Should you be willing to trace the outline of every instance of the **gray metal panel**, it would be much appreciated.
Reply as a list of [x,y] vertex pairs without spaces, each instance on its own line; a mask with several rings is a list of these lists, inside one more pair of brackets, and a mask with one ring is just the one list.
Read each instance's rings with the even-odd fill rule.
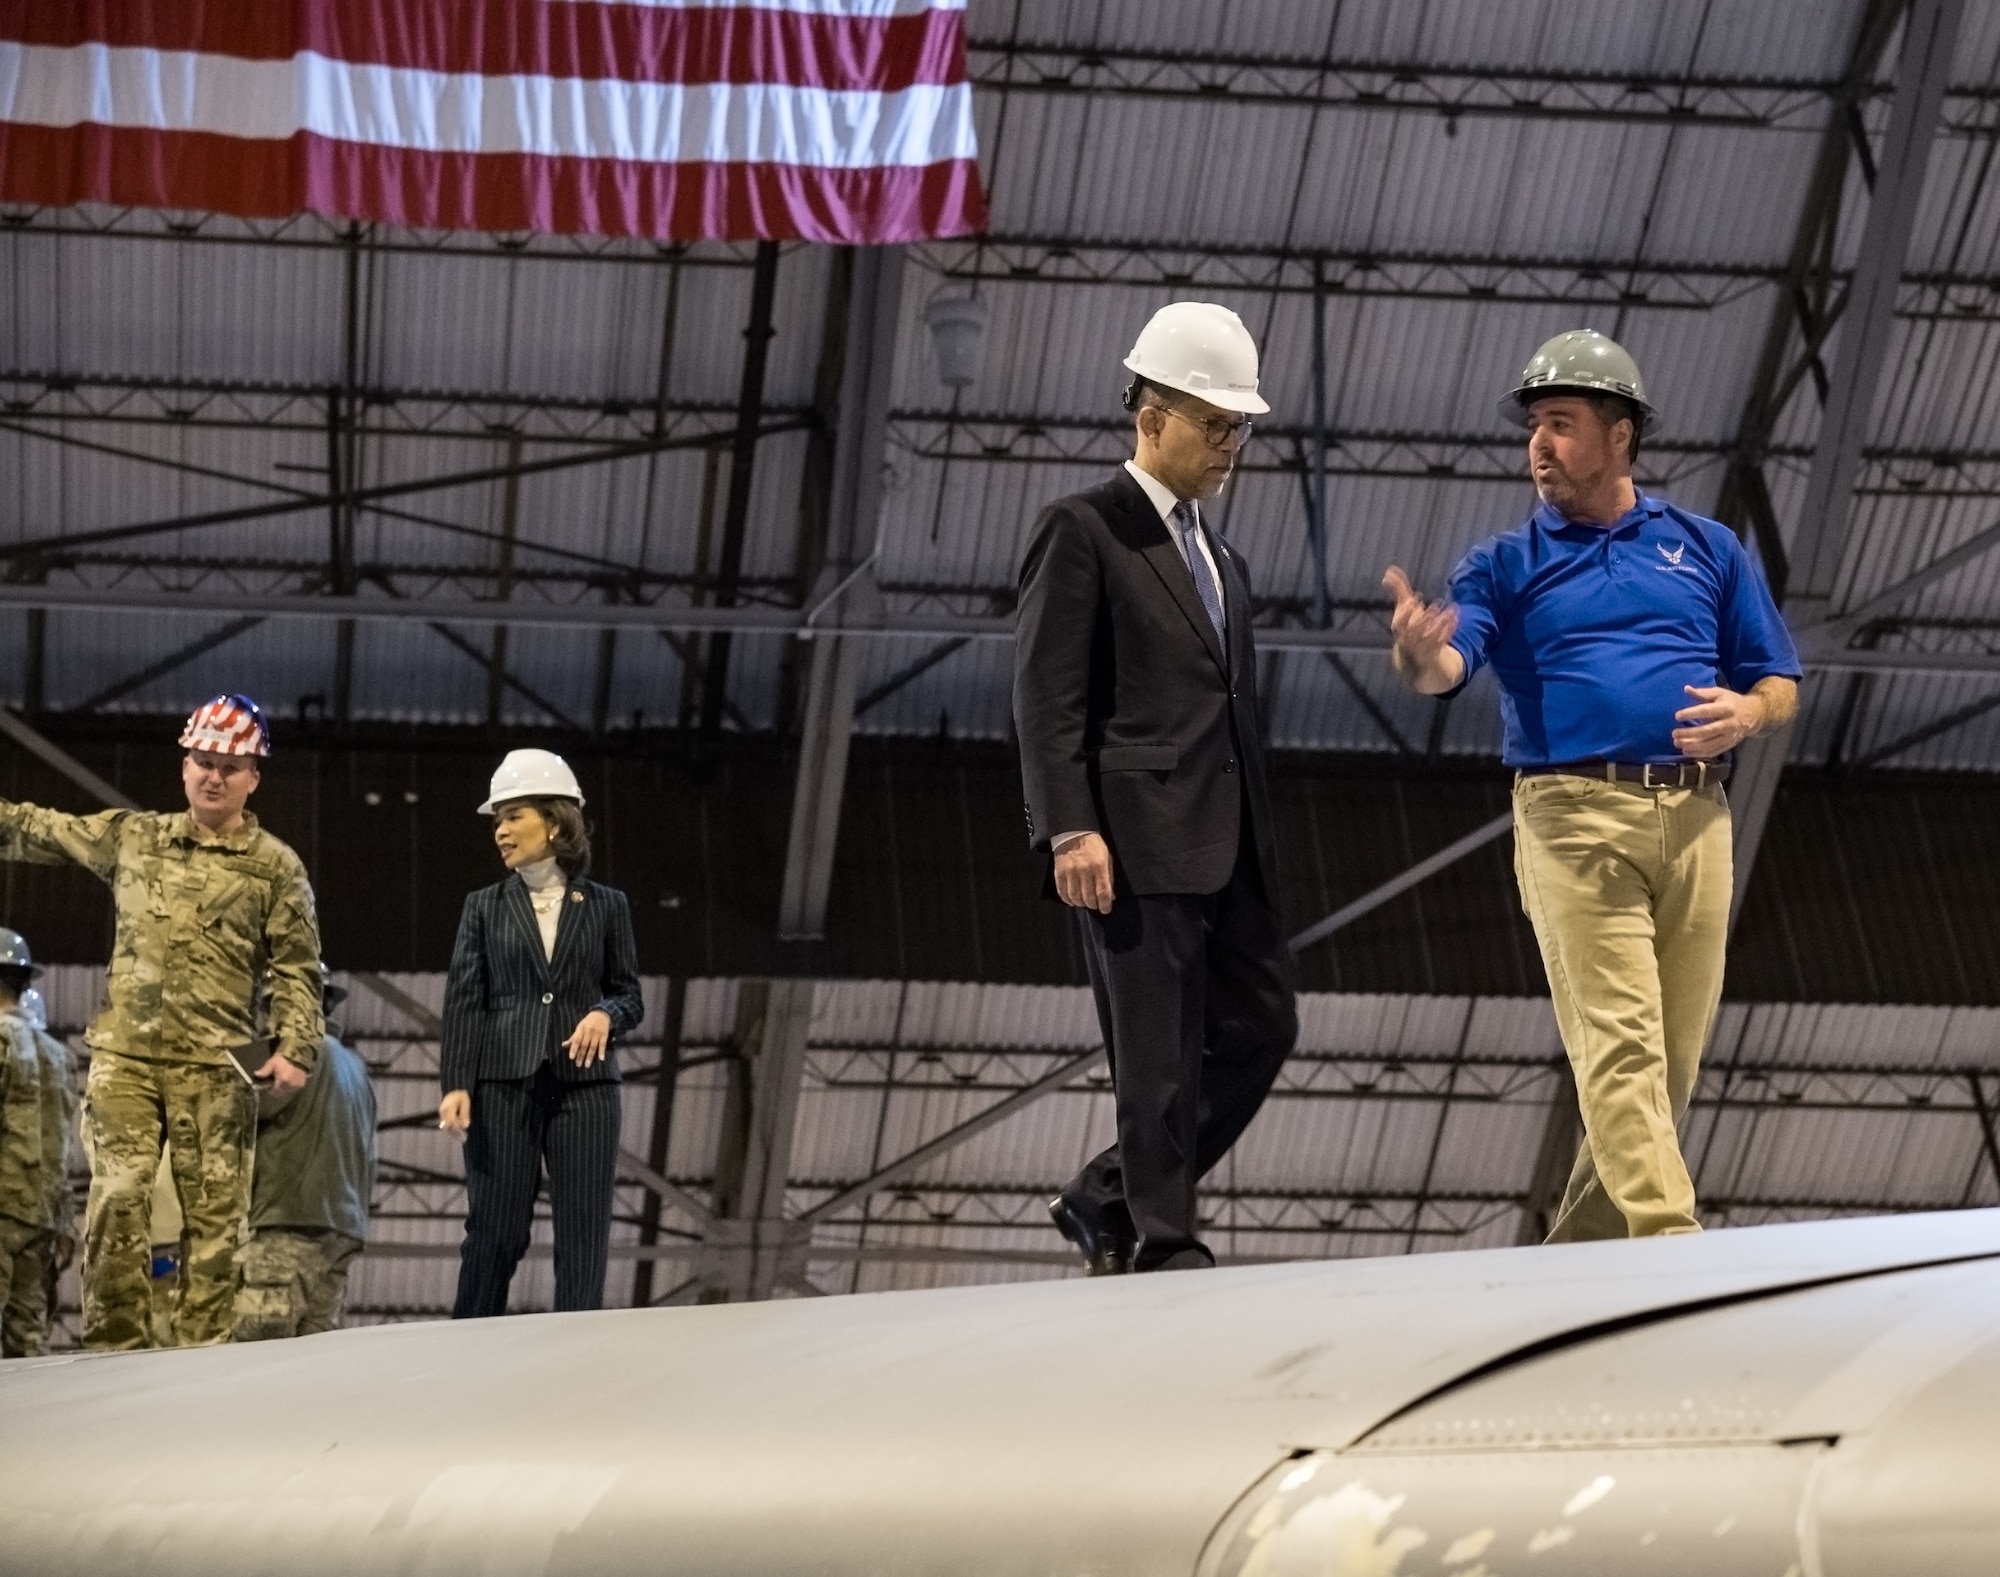
[[[1992,1212],[1914,1222],[1856,1222],[1668,1241],[915,1294],[350,1331],[290,1343],[12,1363],[0,1369],[0,1446],[11,1488],[0,1514],[0,1571],[38,1573],[433,1570],[878,1573],[887,1570],[999,1573],[1187,1571],[1231,1503],[1292,1446],[1343,1448],[1429,1393],[1526,1346],[1611,1321],[1935,1258],[2000,1254],[2000,1219]],[[1798,1346],[1837,1357],[1855,1341],[1832,1333]]]

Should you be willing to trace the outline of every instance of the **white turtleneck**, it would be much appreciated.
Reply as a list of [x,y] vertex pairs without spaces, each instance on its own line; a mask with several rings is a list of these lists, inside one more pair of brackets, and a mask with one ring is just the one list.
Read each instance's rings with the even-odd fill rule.
[[517,867],[517,872],[527,888],[547,957],[552,959],[566,885],[566,874],[554,856]]

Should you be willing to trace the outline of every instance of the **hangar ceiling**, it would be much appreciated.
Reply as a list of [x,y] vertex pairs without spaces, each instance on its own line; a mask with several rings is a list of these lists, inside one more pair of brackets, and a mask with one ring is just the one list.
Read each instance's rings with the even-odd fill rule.
[[[1497,750],[1497,706],[1485,681],[1448,706],[1406,694],[1389,676],[1380,570],[1393,560],[1436,587],[1464,548],[1530,508],[1518,440],[1492,406],[1537,343],[1562,328],[1597,327],[1635,351],[1665,424],[1642,458],[1641,484],[1739,528],[1777,586],[1801,566],[1794,618],[1820,625],[1791,759],[1832,776],[1898,768],[1899,794],[2000,763],[2000,224],[2000,12],[1920,0],[1633,0],[1163,6],[1155,0],[970,0],[970,60],[993,233],[883,258],[768,242],[690,247],[100,209],[0,210],[0,699],[58,738],[140,737],[217,689],[246,689],[316,743],[509,738],[660,756],[732,735],[799,744],[802,784],[825,786],[841,686],[813,678],[817,651],[844,651],[854,728],[895,741],[1006,739],[1014,568],[1038,505],[1095,478],[1125,454],[1118,362],[1147,314],[1171,299],[1221,300],[1259,335],[1271,403],[1221,520],[1256,572],[1269,735],[1288,751],[1378,758],[1410,773]],[[1567,1140],[1545,1009],[1519,997],[1325,996],[1294,1077],[1213,1192],[1224,1251],[1243,1256],[1391,1251],[1510,1241],[1528,1230]],[[1849,1010],[1733,1005],[1691,1141],[1716,1221],[1992,1200],[1992,1026],[1977,1007]],[[810,1211],[1084,1054],[1075,991],[948,982],[760,982],[801,1108],[796,1160],[774,1179],[795,1212]],[[1082,1071],[1069,1086],[812,1226],[805,1292],[1044,1273],[1060,1262],[1038,1200],[1107,1124]],[[422,1028],[360,992],[351,1011],[400,1122],[378,1214],[397,1249],[367,1264],[365,1301],[382,1318],[437,1312],[458,1208],[450,1151],[419,1131],[431,1072]],[[707,1209],[743,982],[679,966],[653,986],[650,1046],[683,1058],[669,1117],[636,1080],[626,1145],[663,1185]],[[620,1199],[634,1299],[673,1292],[701,1229],[640,1179]],[[976,377],[947,386],[928,325],[933,304],[970,297],[985,321]],[[1845,538],[1824,533],[1826,410],[1858,404]],[[904,1031],[904,1007],[922,991],[962,993],[959,1029]],[[1881,277],[1879,342],[1856,373],[1849,334]],[[1949,48],[1927,65],[1907,19],[1950,16]],[[786,861],[784,914],[809,910],[813,878]],[[1886,241],[1868,223],[1890,197],[1911,207]],[[882,431],[857,442],[855,378]],[[395,989],[424,1003],[436,981],[413,973]],[[1915,161],[1895,159],[1897,124],[1915,127]]]
[[[1009,6],[974,2],[968,23],[993,234],[911,248],[898,295],[880,539],[871,542],[889,633],[862,643],[863,730],[1003,736],[1014,562],[1038,504],[1098,474],[1123,452],[1118,359],[1147,312],[1177,296],[1221,299],[1260,332],[1274,409],[1226,506],[1226,527],[1255,567],[1270,656],[1272,737],[1294,748],[1376,750],[1431,728],[1431,708],[1388,681],[1377,578],[1395,558],[1435,585],[1465,545],[1526,511],[1518,445],[1492,399],[1546,333],[1587,324],[1629,342],[1666,417],[1645,481],[1688,506],[1730,514],[1781,579],[1804,504],[1820,409],[1892,110],[1902,7],[1894,4],[1476,5]],[[34,711],[175,710],[226,683],[308,716],[504,721],[570,733],[699,721],[739,732],[798,727],[798,622],[825,557],[820,512],[847,263],[826,249],[420,234],[304,218],[268,223],[139,211],[11,210],[0,216],[0,437],[9,699]],[[1995,523],[2000,484],[1992,161],[2000,123],[2000,22],[1974,7],[1959,29],[1902,265],[1835,600],[1854,607]],[[1846,635],[1886,672],[1825,672],[1809,688],[1798,756],[1986,769],[2000,744],[1987,652],[2000,612],[2000,569],[1981,556]],[[979,377],[956,389],[941,384],[923,311],[936,293],[978,293],[987,317]],[[423,604],[363,622],[232,604],[269,593]],[[1488,754],[1497,738],[1493,696],[1477,693],[1443,721],[1442,749]],[[746,626],[712,676],[713,632],[590,627],[593,616],[722,621],[732,605]],[[1327,635],[1319,635],[1307,505],[1325,441]],[[104,619],[77,605],[118,591],[187,597]],[[532,604],[551,623],[507,628],[464,602]],[[1324,348],[1324,421],[1316,417],[1314,321]]]

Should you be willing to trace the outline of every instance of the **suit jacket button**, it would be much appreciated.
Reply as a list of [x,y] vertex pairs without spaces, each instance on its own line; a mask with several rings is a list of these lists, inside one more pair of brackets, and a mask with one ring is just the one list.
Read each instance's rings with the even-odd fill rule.
[[553,993],[549,992],[544,992],[541,997],[541,1001],[543,1005],[549,1005],[553,1003],[554,999]]
[[1225,760],[1224,769],[1226,773],[1234,772],[1236,764],[1233,758]]

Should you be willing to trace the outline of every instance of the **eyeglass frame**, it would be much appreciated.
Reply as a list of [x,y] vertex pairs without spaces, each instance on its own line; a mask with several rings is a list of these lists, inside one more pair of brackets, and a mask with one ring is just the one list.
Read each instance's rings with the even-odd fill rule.
[[1232,434],[1236,437],[1238,452],[1249,442],[1254,426],[1253,420],[1247,414],[1232,421],[1221,416],[1197,418],[1172,405],[1156,402],[1154,407],[1170,415],[1178,416],[1202,432],[1205,440],[1212,449],[1223,450]]

